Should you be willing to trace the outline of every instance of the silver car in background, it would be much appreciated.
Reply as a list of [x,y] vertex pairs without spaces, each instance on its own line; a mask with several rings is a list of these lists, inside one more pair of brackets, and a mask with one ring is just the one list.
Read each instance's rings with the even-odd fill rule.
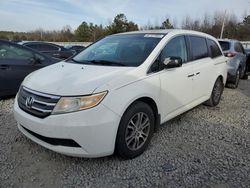
[[248,77],[246,74],[246,64],[247,56],[242,45],[239,41],[235,40],[225,39],[220,39],[219,42],[225,56],[228,57],[227,69],[228,71],[227,82],[227,86],[234,88],[237,88],[239,83],[240,79],[247,79]]

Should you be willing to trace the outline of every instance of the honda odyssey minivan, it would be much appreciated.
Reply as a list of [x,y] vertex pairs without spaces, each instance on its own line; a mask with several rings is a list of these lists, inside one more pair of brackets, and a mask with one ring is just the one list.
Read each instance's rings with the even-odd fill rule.
[[27,76],[24,80],[15,99],[14,112],[18,125],[19,130],[26,136],[35,142],[51,150],[67,155],[83,157],[97,157],[110,155],[114,153],[125,158],[133,158],[143,153],[149,144],[153,134],[158,129],[159,125],[180,114],[202,103],[211,106],[215,106],[219,103],[227,77],[226,60],[216,39],[209,35],[199,32],[180,30],[156,30],[154,31],[141,31],[124,33],[108,36],[96,42],[77,55],[69,59],[34,72]]

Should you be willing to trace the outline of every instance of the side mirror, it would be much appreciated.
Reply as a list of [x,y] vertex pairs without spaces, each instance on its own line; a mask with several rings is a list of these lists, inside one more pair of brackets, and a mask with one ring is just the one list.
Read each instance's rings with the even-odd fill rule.
[[35,59],[35,64],[41,64],[42,63],[40,58],[39,57]]
[[168,57],[164,59],[163,62],[165,68],[172,68],[181,67],[182,65],[182,59],[179,57]]
[[42,64],[42,60],[38,57],[37,57],[35,54],[34,57],[30,59],[30,63],[34,65],[38,64]]

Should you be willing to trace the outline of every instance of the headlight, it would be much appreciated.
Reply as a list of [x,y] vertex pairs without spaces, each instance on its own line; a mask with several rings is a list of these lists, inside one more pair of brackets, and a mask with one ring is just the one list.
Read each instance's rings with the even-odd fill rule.
[[60,114],[64,113],[73,112],[77,111],[91,108],[97,106],[103,99],[106,96],[107,92],[106,90],[105,92],[103,92],[95,94],[89,96],[77,97],[61,97],[57,104],[56,105],[52,113],[53,114]]

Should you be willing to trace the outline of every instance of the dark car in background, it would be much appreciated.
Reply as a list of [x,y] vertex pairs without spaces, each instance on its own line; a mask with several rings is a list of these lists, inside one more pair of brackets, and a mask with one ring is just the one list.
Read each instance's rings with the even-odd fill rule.
[[250,48],[246,48],[244,49],[247,55],[249,56],[250,54]]
[[66,59],[74,55],[74,52],[61,46],[51,43],[47,42],[31,41],[27,41],[25,42],[20,42],[19,44],[26,46],[40,52],[45,54],[49,56],[61,59]]
[[77,45],[67,45],[63,47],[65,47],[65,48],[70,50],[73,51],[74,54],[76,54],[80,52],[86,48],[85,46]]
[[49,57],[43,54],[21,45],[14,43],[2,40],[0,40],[0,97],[15,95],[17,92],[21,83],[26,76],[30,73],[36,70],[41,68],[55,63],[61,60]]
[[245,51],[247,55],[247,63],[246,74],[249,75],[250,75],[250,48],[246,48]]
[[239,41],[235,40],[225,39],[224,40],[220,39],[219,42],[223,51],[224,55],[228,58],[227,69],[228,73],[227,80],[227,86],[231,87],[232,88],[237,88],[239,83],[240,79],[247,79],[246,70],[246,64],[247,56],[244,49],[242,45]]

